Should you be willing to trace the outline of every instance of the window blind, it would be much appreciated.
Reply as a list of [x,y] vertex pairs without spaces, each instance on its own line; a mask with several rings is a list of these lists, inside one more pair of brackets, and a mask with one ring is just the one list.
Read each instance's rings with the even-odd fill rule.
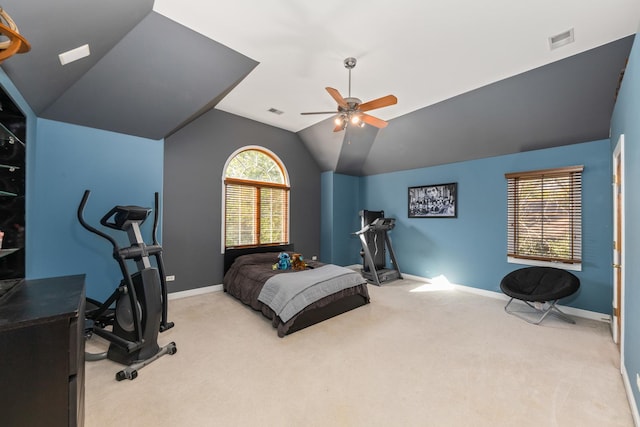
[[286,225],[288,221],[287,215],[288,209],[288,193],[285,189],[279,188],[263,188],[259,188],[260,194],[260,244],[268,244],[284,242],[288,242],[287,229]]
[[225,185],[225,247],[250,246],[283,243],[288,242],[288,210],[289,191],[286,186],[278,185],[266,185],[237,180],[226,180]]
[[582,256],[582,228],[581,224],[582,210],[581,196],[582,190],[582,176],[583,166],[504,174],[508,185],[508,256],[518,258],[569,263],[580,263]]
[[257,221],[256,208],[257,200],[255,188],[249,186],[241,185],[227,184],[225,191],[226,204],[225,217],[225,227],[226,233],[225,244],[227,247],[249,245],[257,243]]

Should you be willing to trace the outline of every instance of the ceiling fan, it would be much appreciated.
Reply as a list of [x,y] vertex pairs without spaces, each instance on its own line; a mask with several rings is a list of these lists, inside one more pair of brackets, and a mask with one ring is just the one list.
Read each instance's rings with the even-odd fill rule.
[[379,128],[384,128],[389,124],[385,121],[365,113],[367,111],[393,105],[397,103],[397,98],[393,95],[389,95],[370,101],[364,103],[359,99],[351,96],[351,70],[355,67],[357,60],[352,57],[344,59],[344,65],[349,71],[349,95],[345,98],[335,89],[330,87],[326,87],[327,91],[338,104],[337,111],[317,112],[307,112],[301,113],[302,115],[323,114],[336,114],[334,132],[338,132],[344,130],[350,124],[362,127],[366,124]]
[[16,24],[5,10],[0,7],[0,35],[3,40],[0,43],[0,63],[15,54],[27,53],[31,48],[29,42],[20,34]]

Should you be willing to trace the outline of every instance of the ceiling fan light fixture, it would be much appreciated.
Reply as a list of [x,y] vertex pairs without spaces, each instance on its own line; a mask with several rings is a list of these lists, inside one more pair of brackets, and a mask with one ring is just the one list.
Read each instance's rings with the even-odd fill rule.
[[302,115],[319,114],[336,114],[334,121],[334,132],[338,132],[346,129],[348,125],[356,126],[361,128],[365,127],[365,123],[381,129],[387,126],[387,122],[365,113],[372,110],[396,104],[398,99],[393,95],[384,96],[364,103],[358,98],[351,96],[351,70],[355,67],[357,60],[352,57],[344,59],[344,65],[349,71],[349,91],[347,97],[343,97],[338,90],[331,87],[324,87],[337,104],[337,112],[331,111],[305,112],[301,113]]

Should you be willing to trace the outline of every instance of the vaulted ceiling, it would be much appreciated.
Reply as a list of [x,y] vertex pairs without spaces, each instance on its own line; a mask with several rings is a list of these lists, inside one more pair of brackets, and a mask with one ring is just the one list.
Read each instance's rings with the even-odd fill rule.
[[[155,139],[163,138],[189,121],[197,114],[212,107],[256,66],[257,62],[177,23],[152,11],[153,0],[120,0],[98,1],[69,0],[39,1],[6,1],[3,5],[33,48],[26,54],[14,56],[1,65],[38,117]],[[58,54],[89,44],[90,56],[62,66]]]
[[[414,168],[607,138],[616,88],[640,21],[640,3],[636,0],[610,0],[606,2],[585,2],[577,0],[541,0],[530,2],[464,0],[459,2],[435,1],[330,0],[315,2],[241,0],[230,2],[195,0],[112,0],[105,2],[78,0],[7,0],[2,5],[32,45],[32,51],[6,60],[1,66],[39,117],[155,139],[166,138],[213,107],[298,134],[323,170],[359,175]],[[381,131],[370,126],[333,133],[332,115],[302,116],[303,111],[332,111],[337,107],[324,88],[331,85],[347,96],[348,73],[342,61],[351,55],[359,60],[352,72],[353,95],[365,101],[392,93],[398,97],[398,104],[370,112],[390,123]],[[57,55],[86,44],[92,55],[62,66]],[[548,38],[573,28],[576,42],[551,50]],[[282,115],[273,114],[270,109],[282,110]]]

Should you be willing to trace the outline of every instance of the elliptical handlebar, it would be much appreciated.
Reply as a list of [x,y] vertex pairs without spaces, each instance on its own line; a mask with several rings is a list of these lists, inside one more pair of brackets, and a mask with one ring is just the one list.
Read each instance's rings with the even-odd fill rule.
[[83,217],[84,210],[91,191],[89,190],[85,190],[82,200],[78,208],[77,212],[77,216],[80,223],[84,228],[93,233],[109,241],[112,245],[114,249],[114,253],[117,253],[120,249],[115,239],[109,235],[97,229],[86,222]]
[[152,237],[153,245],[156,246],[160,246],[158,245],[157,236],[157,230],[159,218],[159,193],[155,191],[154,201],[155,205],[154,216],[154,221],[153,226]]

